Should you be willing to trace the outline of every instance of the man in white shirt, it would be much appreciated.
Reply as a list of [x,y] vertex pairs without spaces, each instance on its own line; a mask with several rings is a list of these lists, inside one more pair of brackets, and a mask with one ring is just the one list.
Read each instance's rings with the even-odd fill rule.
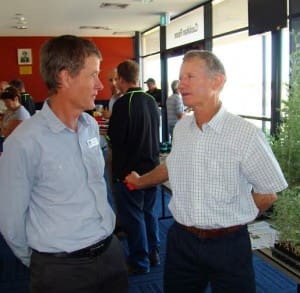
[[194,114],[179,121],[174,129],[173,148],[165,163],[140,177],[135,171],[125,178],[128,183],[138,189],[161,183],[169,178],[173,196],[172,195],[169,208],[175,220],[168,233],[164,279],[165,293],[190,292],[204,292],[209,283],[214,292],[255,292],[255,281],[250,240],[246,225],[255,219],[259,213],[271,207],[277,198],[276,193],[286,188],[287,184],[279,166],[262,132],[252,124],[241,118],[226,111],[219,99],[219,95],[226,81],[225,69],[220,61],[213,53],[207,51],[193,50],[185,54],[180,71],[180,83],[179,87],[185,105],[193,109]]

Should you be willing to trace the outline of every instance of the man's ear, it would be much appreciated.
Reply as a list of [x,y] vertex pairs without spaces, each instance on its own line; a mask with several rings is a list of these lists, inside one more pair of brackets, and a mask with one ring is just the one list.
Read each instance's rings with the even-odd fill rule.
[[124,79],[120,76],[118,78],[118,82],[121,83],[123,83]]
[[68,71],[69,70],[64,69],[62,70],[61,70],[58,76],[59,76],[61,87],[67,88],[71,85],[70,81],[71,83],[71,77]]
[[213,89],[219,91],[223,88],[225,81],[225,76],[222,74],[217,74],[214,76]]

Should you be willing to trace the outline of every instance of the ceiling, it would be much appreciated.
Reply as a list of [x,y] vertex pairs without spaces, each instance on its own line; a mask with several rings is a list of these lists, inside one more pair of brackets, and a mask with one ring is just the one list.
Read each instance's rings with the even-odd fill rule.
[[171,18],[189,10],[208,0],[9,0],[1,7],[0,14],[0,36],[53,36],[65,34],[72,34],[80,36],[133,36],[136,31],[144,31],[160,23],[160,15],[168,12]]

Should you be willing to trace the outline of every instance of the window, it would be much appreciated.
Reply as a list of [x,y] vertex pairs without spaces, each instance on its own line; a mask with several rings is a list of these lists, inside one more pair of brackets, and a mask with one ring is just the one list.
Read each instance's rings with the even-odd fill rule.
[[[153,55],[146,57],[143,58],[143,74],[144,80],[146,80],[151,77],[155,79],[157,87],[160,88],[161,80],[161,71],[160,54],[157,54]],[[144,83],[144,90],[148,90],[146,85]]]
[[260,117],[266,117],[270,118],[271,96],[270,90],[271,88],[270,80],[271,64],[271,45],[270,34],[248,37],[248,31],[214,39],[213,44],[213,50],[223,63],[227,74],[227,81],[221,95],[221,99],[226,108],[231,112],[241,115]]
[[179,79],[179,75],[180,67],[182,63],[183,57],[183,55],[182,55],[180,56],[179,56],[168,58],[168,96],[172,94],[171,86],[170,86],[173,80],[177,80]]
[[157,27],[145,33],[142,36],[142,54],[143,56],[148,55],[154,53],[156,53],[160,51],[160,32],[159,27]]
[[289,37],[290,37],[288,28],[282,30],[282,83],[281,88],[282,96],[281,94],[282,100],[286,100],[288,97],[288,87],[289,79],[290,59],[289,61],[290,56]]

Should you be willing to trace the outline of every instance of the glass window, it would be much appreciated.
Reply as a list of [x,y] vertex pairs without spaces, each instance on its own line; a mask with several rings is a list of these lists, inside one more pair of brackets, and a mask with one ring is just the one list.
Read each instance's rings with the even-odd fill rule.
[[160,51],[160,31],[159,27],[157,27],[145,33],[142,36],[142,55],[144,56],[150,54],[155,53]]
[[232,31],[232,30],[236,30],[240,28],[248,27],[248,0],[213,0],[213,36],[217,35]]
[[265,121],[253,119],[248,119],[246,118],[244,119],[255,125],[259,128],[262,129],[262,130],[268,137],[270,134],[271,125],[270,121]]
[[[151,77],[155,79],[157,87],[160,88],[161,82],[161,69],[160,54],[156,54],[154,55],[153,55],[146,57],[143,58],[143,75],[144,81]],[[144,90],[148,90],[147,85],[145,84],[143,84]]]
[[290,48],[289,43],[290,45],[289,39],[290,35],[289,34],[289,28],[288,30],[287,28],[282,30],[282,80],[281,91],[282,93],[281,98],[285,101],[288,97],[288,85],[289,81],[290,57]]
[[168,70],[168,95],[172,95],[171,84],[173,80],[177,80],[179,79],[179,75],[180,67],[182,63],[183,59],[183,55],[179,56],[168,58],[167,62]]
[[[241,115],[253,116],[260,117],[265,116],[270,118],[271,96],[270,92],[271,86],[270,78],[271,74],[271,38],[270,34],[258,35],[249,37],[247,31],[220,38],[213,39],[213,51],[220,59],[224,65],[227,76],[227,80],[221,95],[221,99],[226,108],[231,112]],[[264,61],[262,56],[266,56]],[[262,53],[265,49],[265,54]]]

